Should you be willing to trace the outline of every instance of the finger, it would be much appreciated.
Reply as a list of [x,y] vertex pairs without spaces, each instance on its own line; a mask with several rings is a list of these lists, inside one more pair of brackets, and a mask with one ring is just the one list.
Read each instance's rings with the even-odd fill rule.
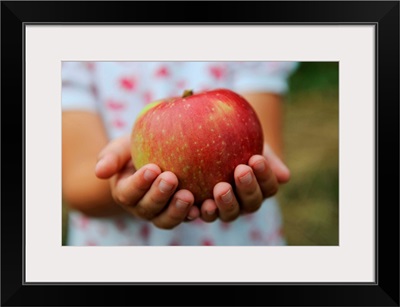
[[122,169],[128,162],[131,158],[130,145],[130,141],[128,136],[124,136],[111,141],[98,155],[98,161],[95,169],[95,173],[98,178],[104,179],[108,179]]
[[157,165],[153,164],[147,164],[135,172],[131,175],[125,174],[119,174],[111,179],[112,193],[114,200],[119,204],[125,207],[131,207],[137,204],[140,199],[148,192],[152,185],[154,181],[161,173],[161,169]]
[[222,221],[229,222],[235,220],[239,216],[240,210],[238,202],[235,196],[232,188],[230,184],[224,182],[220,182],[215,186],[213,191],[214,197],[215,202],[218,208],[219,217]]
[[264,198],[266,198],[274,195],[277,193],[279,186],[278,181],[274,173],[264,157],[259,155],[256,155],[251,157],[249,161],[249,165],[253,170],[261,190]]
[[201,218],[206,222],[211,222],[215,221],[218,217],[218,208],[214,200],[212,199],[207,199],[202,203],[200,211],[201,211]]
[[186,221],[191,221],[197,219],[199,216],[200,218],[200,211],[198,207],[196,206],[191,206],[188,213],[186,219],[188,220]]
[[170,203],[166,209],[152,220],[153,224],[157,227],[163,229],[171,229],[177,226],[183,222],[187,216],[194,202],[194,196],[190,191],[186,190],[178,190],[174,195]]
[[235,168],[234,175],[236,188],[236,192],[242,211],[246,213],[251,213],[257,211],[260,207],[262,203],[263,199],[263,194],[251,167],[247,165],[239,165]]
[[178,180],[175,174],[171,172],[168,171],[161,173],[153,183],[150,189],[138,202],[135,208],[135,214],[141,218],[148,220],[151,220],[161,212],[169,202],[171,197],[174,193],[178,185]]
[[263,153],[276,177],[279,183],[285,183],[289,181],[290,179],[290,171],[286,165],[283,162],[272,150],[267,144],[264,144],[264,148]]
[[[124,180],[129,177],[133,175],[136,171],[131,160],[129,160],[127,164],[113,176],[110,179],[111,182],[114,183]],[[155,165],[154,165],[157,170],[157,174],[161,174],[161,170]],[[147,174],[146,178],[149,179],[149,174],[147,171],[146,175]],[[156,178],[152,178],[153,180]],[[151,169],[153,167],[152,165]]]

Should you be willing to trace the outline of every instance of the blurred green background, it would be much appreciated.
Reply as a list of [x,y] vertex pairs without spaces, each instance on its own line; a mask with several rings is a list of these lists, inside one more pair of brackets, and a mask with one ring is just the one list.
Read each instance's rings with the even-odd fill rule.
[[[285,161],[291,171],[292,176],[290,182],[282,186],[277,196],[282,210],[284,226],[284,231],[288,245],[338,245],[338,148],[338,112],[339,108],[338,99],[338,62],[302,62],[289,81],[289,91],[284,105],[285,123],[284,129]],[[67,207],[63,204],[63,232],[62,240],[64,245],[66,240],[67,220]]]
[[339,112],[338,93],[339,78],[338,62],[305,62],[300,64],[297,71],[290,77],[290,89],[286,98],[284,138],[285,144],[285,160],[291,171],[291,181],[283,186],[278,193],[283,215],[285,233],[288,245],[339,245],[338,188]]

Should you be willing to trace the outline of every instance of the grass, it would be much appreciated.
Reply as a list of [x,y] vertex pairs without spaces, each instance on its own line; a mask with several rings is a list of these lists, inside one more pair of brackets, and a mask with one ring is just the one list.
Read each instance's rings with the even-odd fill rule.
[[338,194],[338,164],[339,160],[338,151],[339,134],[338,129],[338,67],[336,63],[302,63],[296,73],[292,76],[290,90],[285,107],[285,127],[284,131],[285,147],[285,161],[291,170],[292,176],[290,182],[283,186],[278,195],[282,209],[285,233],[289,245],[339,245]]

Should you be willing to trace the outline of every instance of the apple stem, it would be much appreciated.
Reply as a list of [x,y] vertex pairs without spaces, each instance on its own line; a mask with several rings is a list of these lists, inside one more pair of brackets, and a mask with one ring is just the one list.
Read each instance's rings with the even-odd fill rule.
[[183,98],[188,97],[192,95],[193,95],[193,90],[189,89],[191,90],[184,90],[182,97]]

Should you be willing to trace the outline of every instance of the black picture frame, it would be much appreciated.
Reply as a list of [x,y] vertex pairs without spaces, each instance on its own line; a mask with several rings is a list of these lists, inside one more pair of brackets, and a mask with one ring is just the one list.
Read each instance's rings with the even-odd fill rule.
[[[44,2],[2,1],[1,6],[1,78],[1,172],[1,306],[77,306],[168,305],[179,306],[183,305],[288,306],[399,306],[399,1],[318,1],[194,2],[180,2],[98,1]],[[50,284],[24,284],[24,238],[23,234],[25,197],[24,130],[24,26],[30,23],[55,24],[83,23],[98,24],[105,23],[164,24],[226,24],[368,24],[375,25],[376,45],[376,146],[375,152],[376,158],[376,283],[342,283],[242,283],[194,283],[172,284],[153,283],[141,284]]]

